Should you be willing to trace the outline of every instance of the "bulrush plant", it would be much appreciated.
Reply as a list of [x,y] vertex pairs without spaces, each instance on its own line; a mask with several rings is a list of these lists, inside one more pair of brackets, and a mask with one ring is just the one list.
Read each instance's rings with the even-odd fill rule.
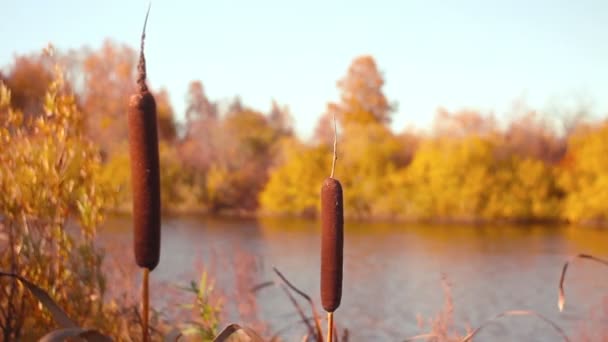
[[321,297],[323,308],[327,311],[328,327],[327,342],[332,342],[334,326],[333,321],[333,314],[338,308],[341,303],[343,271],[343,244],[344,240],[343,229],[344,224],[343,207],[343,194],[342,187],[339,181],[334,178],[335,166],[337,158],[337,128],[334,114],[334,142],[333,157],[331,175],[323,183],[321,190],[321,218],[322,232],[321,255]]
[[132,95],[129,102],[128,119],[128,126],[132,179],[133,208],[134,250],[137,265],[143,269],[142,290],[142,314],[143,342],[148,341],[149,290],[149,273],[158,265],[160,254],[160,241],[161,237],[160,226],[161,217],[160,192],[160,177],[158,143],[156,103],[146,84],[146,63],[144,53],[145,30],[150,9],[149,6],[141,36],[141,47],[138,66],[137,86],[138,90],[136,94]]

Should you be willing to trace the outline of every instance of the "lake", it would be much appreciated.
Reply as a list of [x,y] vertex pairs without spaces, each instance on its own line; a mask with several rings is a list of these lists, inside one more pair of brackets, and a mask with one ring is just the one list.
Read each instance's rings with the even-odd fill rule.
[[[419,317],[432,318],[438,315],[444,306],[443,276],[448,281],[453,304],[453,317],[457,331],[464,335],[467,327],[476,327],[486,320],[505,310],[533,310],[555,322],[574,340],[580,340],[591,327],[608,326],[608,300],[608,268],[587,260],[576,260],[569,269],[566,284],[567,303],[563,313],[558,312],[557,303],[558,285],[561,269],[568,257],[577,253],[589,253],[601,258],[608,258],[608,232],[598,229],[574,227],[545,227],[428,225],[393,223],[352,223],[347,220],[345,224],[344,279],[342,303],[334,316],[338,325],[349,329],[351,341],[398,341],[428,331],[428,327],[419,328]],[[200,263],[215,269],[218,289],[249,288],[261,282],[276,279],[271,266],[276,266],[295,285],[314,298],[320,311],[319,276],[320,233],[318,221],[271,219],[214,219],[190,216],[166,217],[163,222],[161,260],[151,277],[152,283],[183,283],[200,278]],[[270,323],[270,331],[282,331],[281,336],[287,341],[299,341],[306,331],[289,299],[279,287],[268,287],[257,292],[256,303],[259,318]],[[536,317],[505,317],[481,331],[475,341],[559,341],[560,337],[547,325]],[[98,233],[110,252],[117,242],[127,243],[129,250],[132,237],[129,218],[111,218]],[[254,277],[244,275],[237,285],[234,275],[235,259],[246,260],[245,266],[258,270]],[[248,321],[240,321],[234,309],[227,318],[247,325]],[[306,312],[310,312],[306,302],[301,302]],[[157,306],[163,300],[155,296]]]

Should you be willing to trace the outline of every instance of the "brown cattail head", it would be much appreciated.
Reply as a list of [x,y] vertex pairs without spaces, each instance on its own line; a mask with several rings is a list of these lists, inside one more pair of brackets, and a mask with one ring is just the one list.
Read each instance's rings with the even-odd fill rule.
[[327,178],[324,182],[321,189],[321,211],[322,233],[321,256],[321,293],[322,305],[327,312],[334,312],[339,306],[341,301],[342,287],[343,259],[343,194],[341,185],[339,181],[333,178]]
[[160,248],[160,184],[159,161],[156,115],[156,103],[151,93],[146,92],[133,95],[130,100],[128,119],[130,153],[132,177],[134,232],[134,249],[137,263],[140,267],[144,267],[153,270],[159,262]]
[[[134,251],[137,265],[152,270],[158,265],[160,253],[160,177],[158,143],[156,102],[146,85],[146,68],[144,52],[144,43],[146,22],[144,27],[141,39],[141,47],[137,78],[138,92],[130,98],[128,116],[128,125],[132,178],[134,241]],[[145,18],[147,23],[148,13]]]

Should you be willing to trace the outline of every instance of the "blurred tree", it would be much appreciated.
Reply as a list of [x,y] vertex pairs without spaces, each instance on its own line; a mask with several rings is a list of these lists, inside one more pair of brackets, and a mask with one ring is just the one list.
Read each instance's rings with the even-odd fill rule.
[[[107,40],[98,51],[85,48],[51,55],[46,53],[34,54],[30,56],[18,56],[5,77],[5,83],[12,92],[12,106],[23,111],[26,119],[30,113],[43,114],[43,102],[44,94],[52,79],[52,65],[59,64],[66,68],[65,74],[69,81],[64,80],[64,88],[75,95],[79,107],[86,115],[86,133],[97,143],[101,145],[104,153],[109,153],[127,139],[125,115],[127,106],[125,94],[134,92],[135,65],[138,55],[130,47]],[[173,113],[166,90],[162,89],[156,95],[159,119],[159,134],[162,139],[174,140],[176,134]]]
[[[329,104],[325,113],[320,116],[314,131],[314,141],[319,144],[332,145],[334,140],[334,115],[337,114],[333,111],[335,107]],[[336,116],[336,125],[338,125],[338,120]]]
[[319,199],[319,192],[323,179],[328,176],[328,172],[331,166],[331,152],[326,146],[308,147],[301,144],[287,146],[285,153],[289,156],[284,163],[274,170],[259,197],[261,206],[261,213],[303,216],[313,216],[318,212],[320,204]]
[[462,138],[474,135],[481,136],[489,136],[498,132],[495,116],[491,115],[482,115],[480,112],[472,110],[463,110],[453,113],[448,112],[445,108],[439,108],[436,113],[433,124],[433,131],[435,136],[439,137]]
[[178,150],[184,165],[200,172],[206,172],[210,166],[212,161],[216,158],[216,147],[213,145],[216,140],[213,136],[219,135],[218,108],[217,103],[212,103],[207,97],[201,81],[192,81],[189,86],[187,98],[187,106],[185,115],[186,119],[186,127],[184,135],[179,144]]
[[243,112],[245,108],[244,107],[241,98],[237,94],[230,102],[228,106],[227,113],[236,113]]
[[159,91],[154,93],[155,100],[157,105],[157,119],[159,140],[172,144],[175,140],[177,135],[177,131],[176,124],[174,120],[174,112],[171,106],[167,90],[163,88]]
[[[101,324],[104,320],[103,306],[106,282],[101,270],[102,253],[94,242],[96,228],[103,218],[104,209],[113,203],[114,199],[106,184],[100,178],[100,164],[99,152],[94,144],[83,135],[83,115],[77,108],[75,98],[66,90],[61,72],[57,72],[57,78],[52,81],[43,96],[44,115],[35,115],[33,120],[26,119],[22,112],[10,106],[10,91],[0,84],[0,91],[0,137],[3,145],[0,157],[0,234],[9,238],[0,247],[0,268],[20,275],[32,281],[52,295],[53,299],[79,324],[94,321]],[[14,280],[9,281],[2,279],[0,285],[3,295],[0,301],[0,327],[5,341],[24,340],[36,340],[56,326],[47,311]],[[77,223],[77,230],[67,231],[68,223]]]
[[[93,50],[86,48],[68,52],[60,58],[67,67],[76,91],[79,95],[80,107],[84,114],[84,133],[99,146],[102,154],[103,166],[100,176],[108,183],[118,200],[114,209],[125,211],[131,211],[130,175],[126,118],[129,94],[135,93],[135,86],[137,54],[131,47],[106,40],[100,49]],[[177,135],[174,113],[169,100],[169,94],[165,88],[157,92],[153,91],[156,100],[158,132],[161,143],[166,143],[170,146],[174,143]],[[174,166],[164,164],[162,168],[170,168]]]
[[568,139],[568,150],[561,164],[561,171],[560,183],[566,191],[563,217],[574,222],[585,221],[605,221],[608,217],[608,173],[605,172],[608,168],[608,123],[606,121],[596,127],[581,128]]
[[492,178],[492,187],[487,189],[488,195],[484,210],[483,217],[491,219],[534,220],[555,220],[559,218],[563,192],[557,183],[556,170],[550,165],[541,160],[514,155],[509,158],[495,161],[496,168]]
[[269,168],[276,163],[282,149],[283,139],[292,139],[291,118],[287,107],[280,107],[275,101],[268,116],[244,106],[238,96],[231,101],[221,116],[219,106],[207,99],[200,81],[195,81],[190,84],[187,112],[187,134],[179,141],[178,151],[184,167],[192,174],[190,180],[193,187],[198,189],[200,202],[211,212],[216,213],[222,211],[249,211],[257,209],[259,192],[267,181]]
[[289,136],[293,135],[293,119],[287,106],[282,107],[274,100],[272,100],[272,106],[270,111],[268,115],[268,119],[271,126],[280,136]]
[[216,104],[210,102],[206,95],[202,82],[198,80],[190,82],[187,98],[187,106],[185,115],[186,119],[187,131],[186,135],[188,135],[189,129],[193,127],[197,122],[204,122],[210,120],[215,120],[218,116]]
[[[345,213],[352,216],[363,217],[371,217],[379,215],[381,211],[377,203],[380,197],[390,190],[386,175],[396,172],[401,146],[388,127],[379,123],[362,124],[352,123],[347,125],[340,137],[338,155],[338,161],[336,165],[336,173],[344,186]],[[331,154],[328,159],[331,163]]]
[[486,138],[472,136],[464,139],[443,138],[426,141],[421,145],[407,171],[407,177],[413,188],[411,197],[415,208],[416,216],[430,218],[445,218],[469,220],[478,218],[482,215],[488,191],[491,187],[492,177],[494,170],[494,143]]
[[341,101],[329,110],[337,110],[339,118],[345,122],[352,121],[363,123],[372,122],[387,124],[391,122],[391,114],[395,108],[389,104],[383,92],[384,80],[379,70],[373,57],[368,55],[364,55],[354,59],[349,68],[346,76],[338,82],[338,87],[341,93]]
[[42,54],[27,56],[20,56],[16,57],[14,63],[9,68],[9,72],[3,78],[4,83],[11,91],[11,106],[14,108],[23,112],[25,118],[29,118],[35,115],[41,115],[43,112],[43,98],[52,80],[52,68],[49,62],[50,58]]
[[508,154],[516,154],[525,157],[541,160],[548,163],[555,164],[562,159],[566,150],[566,144],[565,140],[560,138],[555,131],[536,111],[528,111],[522,115],[512,118],[510,123],[504,134],[505,142],[505,147]]
[[400,151],[397,155],[395,160],[398,167],[403,167],[409,165],[413,159],[419,145],[422,139],[422,134],[411,129],[406,129],[400,133],[395,137],[398,141],[400,147]]
[[186,127],[184,136],[180,142],[178,150],[181,158],[185,166],[202,173],[207,172],[216,154],[216,148],[213,144],[217,139],[211,137],[219,134],[218,109],[217,104],[210,101],[207,97],[201,81],[192,81],[189,86],[187,98],[187,106],[185,115],[186,119]]
[[212,211],[216,212],[225,209],[239,209],[252,210],[256,208],[258,194],[268,179],[268,168],[272,160],[272,146],[276,140],[276,132],[270,125],[266,117],[261,113],[246,109],[241,112],[229,112],[221,123],[220,134],[216,135],[214,143],[217,152],[211,163],[206,184],[208,202]]
[[87,134],[101,147],[103,152],[110,154],[128,137],[126,121],[126,116],[128,101],[126,94],[131,94],[135,92],[135,68],[137,60],[137,54],[133,49],[125,45],[118,45],[107,39],[98,51],[85,49],[82,53],[82,68],[84,79],[84,85],[81,96],[83,110],[86,114]]

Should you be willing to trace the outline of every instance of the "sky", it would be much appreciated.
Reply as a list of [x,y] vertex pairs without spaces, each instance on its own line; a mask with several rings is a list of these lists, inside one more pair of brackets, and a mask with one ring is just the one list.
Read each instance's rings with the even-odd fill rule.
[[[168,90],[178,118],[183,117],[187,88],[191,80],[202,80],[210,100],[226,100],[238,94],[245,104],[258,110],[269,111],[272,99],[288,106],[295,120],[296,133],[305,138],[311,137],[317,121],[329,102],[340,98],[335,82],[344,76],[352,60],[360,55],[369,54],[374,57],[386,80],[385,93],[389,100],[398,102],[398,109],[393,117],[392,128],[397,132],[409,127],[428,130],[438,107],[450,110],[475,109],[504,116],[518,100],[530,107],[551,113],[553,108],[572,108],[580,103],[588,106],[593,117],[608,116],[608,1],[517,0],[505,1],[466,0],[460,1],[413,1],[404,0],[348,1],[326,0],[288,1],[252,0],[180,1],[154,0],[152,6],[147,30],[146,51],[149,81],[152,88],[164,87]],[[3,14],[0,23],[0,66],[9,67],[15,55],[37,52],[51,42],[58,49],[88,47],[99,48],[107,38],[137,48],[148,1],[16,0],[0,0],[0,9]]]

